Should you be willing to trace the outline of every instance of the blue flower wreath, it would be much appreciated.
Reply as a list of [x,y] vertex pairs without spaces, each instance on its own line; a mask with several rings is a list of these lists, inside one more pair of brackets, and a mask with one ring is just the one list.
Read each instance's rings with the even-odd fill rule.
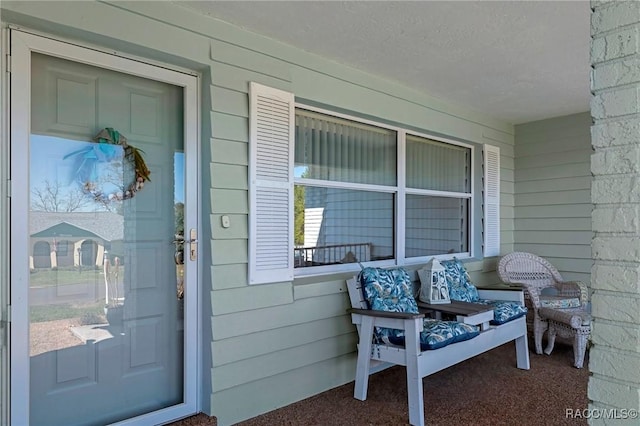
[[[82,187],[84,192],[91,196],[94,200],[105,204],[134,197],[144,186],[144,181],[150,181],[150,171],[146,165],[142,155],[143,151],[128,144],[126,138],[113,128],[104,128],[93,139],[94,145],[78,150],[66,155],[63,159],[78,156],[78,165],[75,175],[75,179]],[[110,162],[122,155],[120,150],[124,151],[123,160],[133,166],[135,170],[135,180],[129,184],[112,193],[106,193],[99,189],[96,184],[97,177],[96,164],[100,162]]]

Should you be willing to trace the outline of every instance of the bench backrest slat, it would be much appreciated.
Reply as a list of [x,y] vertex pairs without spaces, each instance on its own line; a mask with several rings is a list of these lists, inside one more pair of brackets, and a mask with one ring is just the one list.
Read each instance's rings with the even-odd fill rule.
[[368,309],[368,306],[364,296],[363,290],[360,282],[357,277],[353,277],[347,281],[348,290],[350,298],[352,308]]

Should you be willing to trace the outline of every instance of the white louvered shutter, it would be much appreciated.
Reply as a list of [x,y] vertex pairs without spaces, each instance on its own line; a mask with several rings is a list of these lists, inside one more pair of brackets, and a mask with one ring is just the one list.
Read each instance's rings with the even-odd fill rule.
[[250,87],[250,140],[249,187],[250,210],[249,231],[249,284],[255,284],[288,281],[293,280],[293,250],[294,246],[293,213],[294,98],[293,94],[251,82]]
[[499,147],[485,144],[483,152],[484,160],[483,164],[484,170],[483,184],[484,200],[483,198],[484,212],[484,228],[483,232],[484,238],[484,257],[500,256],[500,151]]

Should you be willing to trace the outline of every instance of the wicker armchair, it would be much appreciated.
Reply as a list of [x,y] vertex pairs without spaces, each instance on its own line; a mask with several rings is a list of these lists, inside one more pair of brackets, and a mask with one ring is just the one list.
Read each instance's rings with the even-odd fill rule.
[[[557,269],[545,259],[530,253],[520,252],[514,252],[501,258],[498,264],[498,273],[501,280],[506,283],[518,283],[524,285],[525,297],[529,301],[533,310],[533,324],[536,353],[542,354],[542,339],[544,332],[548,329],[548,345],[544,352],[549,355],[552,351],[555,341],[556,333],[562,337],[573,339],[574,365],[578,368],[582,368],[588,338],[591,330],[591,318],[587,310],[588,294],[587,287],[580,281],[564,281]],[[555,295],[548,295],[541,293],[544,288],[553,288],[557,291]]]

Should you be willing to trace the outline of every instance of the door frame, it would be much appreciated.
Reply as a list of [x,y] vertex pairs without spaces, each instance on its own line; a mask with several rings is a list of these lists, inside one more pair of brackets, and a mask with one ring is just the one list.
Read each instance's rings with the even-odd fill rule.
[[[29,204],[29,167],[15,167],[29,157],[30,124],[31,92],[31,52],[40,53],[178,86],[183,88],[185,173],[185,208],[184,216],[185,228],[201,230],[199,186],[200,179],[199,102],[199,90],[200,80],[196,73],[175,70],[168,66],[161,66],[115,53],[82,46],[25,31],[21,29],[9,28],[10,61],[9,109],[10,129],[9,133],[11,198],[10,215],[10,246],[12,250],[9,264],[11,273],[10,292],[11,319],[9,333],[10,375],[9,384],[11,424],[28,424],[29,414],[29,383],[30,379],[28,294],[29,278],[28,247],[17,246],[29,233],[28,215],[24,213]],[[118,425],[147,424],[160,424],[197,413],[200,405],[198,390],[200,386],[199,371],[201,348],[200,339],[200,259],[200,255],[195,262],[185,258],[184,353],[183,369],[184,381],[183,403],[119,422]]]

